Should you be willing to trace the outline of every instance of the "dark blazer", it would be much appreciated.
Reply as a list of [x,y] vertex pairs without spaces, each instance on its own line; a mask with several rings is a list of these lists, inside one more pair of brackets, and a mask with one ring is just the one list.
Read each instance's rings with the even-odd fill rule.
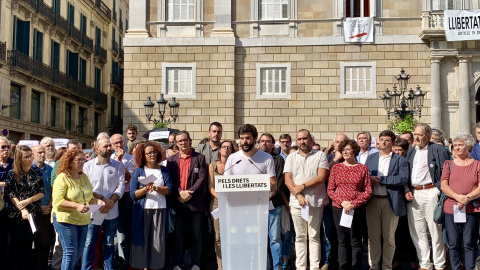
[[[196,152],[192,147],[191,161],[189,173],[187,181],[187,190],[193,191],[191,199],[186,203],[191,211],[205,211],[204,200],[204,191],[207,181],[207,165],[205,161],[205,156]],[[167,167],[171,173],[173,187],[172,192],[172,205],[174,209],[183,205],[178,200],[179,194],[182,190],[180,184],[179,153],[178,153],[167,158]]]
[[[443,165],[446,160],[451,160],[448,152],[444,146],[436,144],[430,142],[427,147],[428,147],[428,162],[430,175],[435,186],[441,191],[440,183],[441,185],[441,180]],[[413,163],[416,151],[416,147],[413,147],[407,151],[407,159],[410,165],[411,171],[413,170]],[[409,177],[408,187],[411,189],[412,186],[411,181],[411,177]]]
[[[386,186],[388,199],[391,207],[393,211],[396,216],[402,216],[406,215],[406,204],[404,194],[404,185],[408,182],[409,174],[409,165],[407,161],[403,156],[392,153],[390,164],[388,170],[388,176],[380,176],[381,180],[380,184],[383,186]],[[366,165],[369,169],[372,176],[377,176],[378,172],[378,168],[380,153],[376,152],[377,153],[370,154],[367,158]]]
[[480,161],[480,147],[479,143],[475,143],[474,147],[470,154],[471,157],[476,160]]

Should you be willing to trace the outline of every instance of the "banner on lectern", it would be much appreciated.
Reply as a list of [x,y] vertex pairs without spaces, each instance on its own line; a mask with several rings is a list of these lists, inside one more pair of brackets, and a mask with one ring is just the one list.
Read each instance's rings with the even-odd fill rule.
[[270,191],[270,177],[264,173],[259,175],[241,175],[215,176],[215,190],[218,194],[218,192],[234,192],[257,191]]

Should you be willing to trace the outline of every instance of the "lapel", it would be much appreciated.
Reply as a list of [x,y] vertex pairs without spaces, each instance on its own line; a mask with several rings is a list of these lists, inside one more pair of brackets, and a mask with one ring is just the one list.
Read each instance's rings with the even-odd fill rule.
[[391,161],[390,162],[388,171],[388,175],[393,175],[393,170],[395,166],[395,165],[397,162],[398,157],[397,156],[395,153],[392,153]]

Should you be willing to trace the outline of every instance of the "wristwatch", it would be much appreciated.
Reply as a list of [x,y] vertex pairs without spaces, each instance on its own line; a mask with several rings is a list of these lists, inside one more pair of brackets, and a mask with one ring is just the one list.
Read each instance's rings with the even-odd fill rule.
[[303,184],[304,188],[305,191],[307,188],[306,184]]

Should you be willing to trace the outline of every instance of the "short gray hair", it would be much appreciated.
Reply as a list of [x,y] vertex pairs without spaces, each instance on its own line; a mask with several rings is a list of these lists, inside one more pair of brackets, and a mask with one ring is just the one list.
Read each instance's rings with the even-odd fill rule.
[[432,130],[431,128],[428,124],[422,123],[418,123],[414,126],[414,130],[418,127],[422,127],[424,130],[425,135],[430,136],[430,138],[432,134]]
[[455,134],[452,139],[453,142],[458,141],[463,141],[467,146],[474,147],[475,143],[476,143],[474,138],[470,133],[464,132],[459,132]]
[[366,131],[362,131],[358,133],[356,137],[358,138],[359,135],[363,134],[367,135],[367,140],[371,141],[371,136],[370,132]]
[[11,145],[11,144],[10,140],[6,137],[4,136],[0,136],[0,141],[3,140],[7,141],[10,145]]
[[432,128],[432,135],[438,135],[443,142],[445,139],[445,132],[442,130],[438,128]]
[[113,134],[110,138],[110,142],[113,143],[115,142],[112,141],[112,137],[118,135],[120,136],[123,141],[125,139],[123,135],[119,133],[115,133],[117,134]]
[[55,141],[50,137],[43,137],[43,138],[40,142],[41,145],[47,144],[51,142],[53,142],[55,145]]
[[110,135],[109,137],[108,133],[104,132],[102,132],[98,134],[97,139],[98,140],[102,138],[105,138],[110,139]]

